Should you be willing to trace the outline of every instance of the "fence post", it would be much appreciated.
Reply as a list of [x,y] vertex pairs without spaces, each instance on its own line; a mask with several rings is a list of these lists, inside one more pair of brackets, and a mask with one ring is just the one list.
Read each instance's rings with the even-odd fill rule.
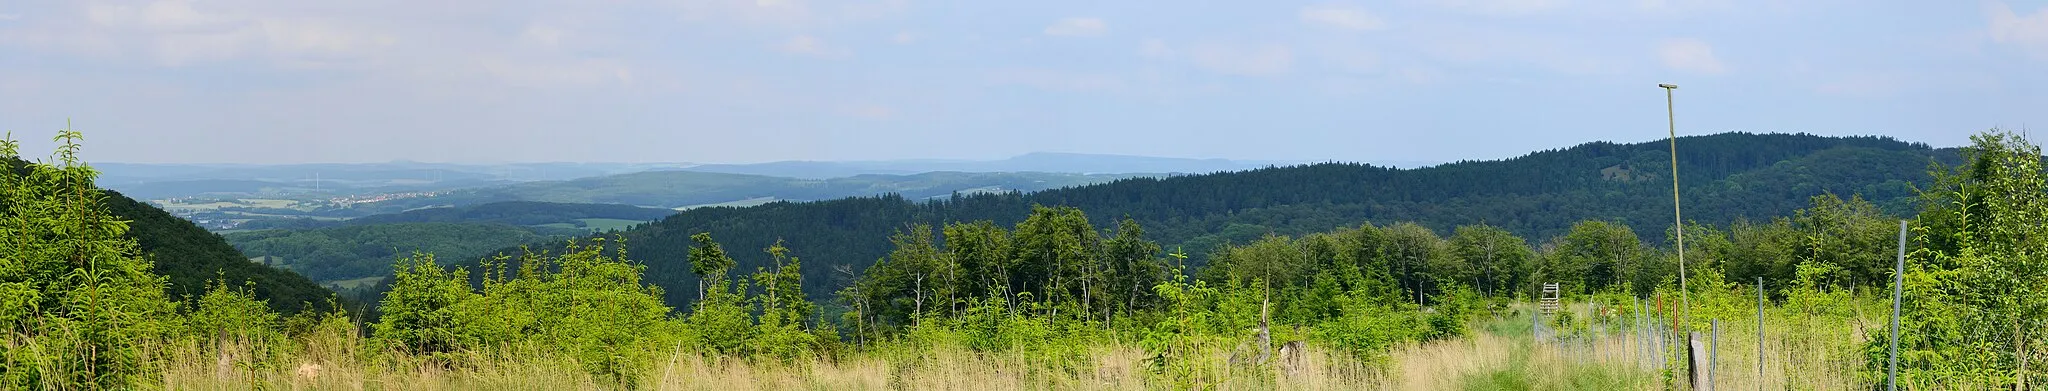
[[1894,287],[1894,296],[1889,355],[1889,363],[1887,385],[1888,391],[1897,391],[1898,349],[1898,337],[1900,326],[1900,303],[1902,299],[1903,269],[1908,221],[1901,220],[1900,225]]
[[1709,345],[1709,355],[1706,382],[1706,389],[1711,390],[1715,389],[1715,377],[1718,366],[1718,350],[1719,324],[1718,319],[1711,320],[1711,333]]
[[1763,391],[1764,373],[1764,362],[1765,358],[1764,347],[1764,301],[1763,276],[1757,276],[1756,279],[1758,298],[1757,307],[1757,387],[1759,391]]
[[1705,388],[1709,383],[1703,380],[1707,377],[1707,366],[1709,360],[1705,357],[1708,353],[1706,346],[1702,346],[1702,337],[1700,331],[1687,331],[1685,337],[1685,362],[1688,375],[1688,388],[1694,390],[1710,390],[1710,388]]

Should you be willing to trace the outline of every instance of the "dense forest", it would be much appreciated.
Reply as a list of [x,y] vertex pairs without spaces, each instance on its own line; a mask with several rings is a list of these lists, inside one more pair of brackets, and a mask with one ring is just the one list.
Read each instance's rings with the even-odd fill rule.
[[585,223],[589,221],[645,222],[675,213],[671,210],[609,204],[579,204],[524,201],[511,201],[468,206],[423,209],[337,221],[302,219],[280,220],[260,220],[251,225],[268,229],[228,233],[223,236],[234,248],[266,265],[292,270],[351,297],[356,290],[374,287],[381,278],[391,275],[391,261],[418,251],[437,254],[453,259],[477,258],[492,251],[523,244],[553,242],[604,230]]
[[[336,282],[389,276],[391,261],[416,252],[443,254],[453,257],[480,256],[505,247],[531,243],[551,242],[583,235],[589,231],[578,229],[531,227],[494,223],[425,222],[354,225],[298,230],[267,230],[231,233],[223,236],[227,242],[247,256],[259,259],[259,263],[286,269],[331,286]],[[359,284],[349,284],[341,289],[353,289]]]
[[[1462,225],[1486,225],[1535,241],[1565,235],[1586,219],[1618,225],[1642,240],[1661,244],[1671,223],[1668,145],[1662,142],[1627,144],[1596,142],[1497,161],[1467,161],[1417,169],[1392,169],[1359,164],[1330,163],[1162,178],[1145,177],[1031,193],[961,194],[933,201],[890,195],[801,203],[783,202],[751,207],[694,209],[621,233],[632,255],[648,264],[647,279],[666,288],[669,301],[696,300],[693,290],[683,288],[697,277],[684,266],[694,233],[713,232],[735,248],[759,249],[780,241],[794,254],[805,255],[816,265],[804,272],[804,288],[816,296],[853,282],[834,268],[860,269],[889,254],[888,236],[908,227],[986,220],[1004,226],[1020,223],[1037,206],[1078,208],[1092,221],[1117,221],[1128,218],[1146,227],[1146,239],[1188,252],[1192,266],[1205,265],[1210,255],[1226,244],[1246,244],[1274,234],[1299,236],[1367,223],[1385,225],[1409,221],[1435,232],[1447,233]],[[1731,133],[1679,138],[1679,160],[1689,221],[1708,225],[1763,224],[1811,204],[1812,196],[1827,194],[1866,200],[1888,215],[1907,215],[1917,209],[1915,187],[1928,185],[1930,163],[1957,164],[1957,151],[1877,137],[1828,137],[1805,135]],[[765,252],[734,252],[741,270],[770,265]]]
[[[2028,367],[2048,357],[2048,291],[2034,286],[2048,275],[2048,176],[2038,147],[2011,133],[1986,133],[1960,153],[1963,166],[1932,165],[1912,219],[1897,225],[1879,204],[1822,193],[1785,214],[1720,224],[1686,222],[1683,249],[1648,242],[1628,223],[1582,218],[1536,247],[1510,229],[1475,223],[1441,231],[1416,223],[1362,223],[1298,235],[1272,233],[1210,249],[1206,265],[1193,265],[1184,250],[1161,245],[1138,218],[1096,220],[1077,206],[1031,206],[1008,225],[985,219],[896,226],[885,238],[885,254],[867,266],[827,265],[849,281],[819,301],[802,280],[811,266],[780,239],[759,249],[768,261],[749,270],[733,256],[754,250],[721,243],[712,232],[690,233],[680,263],[698,278],[667,285],[645,276],[657,266],[616,239],[578,240],[556,251],[530,251],[450,268],[428,253],[397,259],[394,278],[366,337],[342,307],[282,316],[249,288],[216,278],[199,297],[173,298],[170,286],[91,185],[94,172],[76,160],[76,132],[65,130],[56,160],[0,173],[0,244],[0,315],[0,386],[43,389],[276,387],[494,388],[512,384],[548,388],[719,388],[719,375],[800,388],[1336,388],[1407,387],[1409,378],[1392,376],[1400,361],[1435,357],[1493,369],[1444,373],[1466,388],[1687,388],[1683,350],[1670,346],[1635,350],[1656,364],[1605,359],[1559,364],[1553,358],[1618,328],[1670,334],[1755,322],[1757,385],[1767,384],[1762,364],[1775,360],[1786,388],[1875,388],[1889,364],[1887,328],[1869,327],[1885,277],[1903,278],[1906,300],[1897,332],[1902,383],[1909,389],[2018,388],[2048,380],[2048,373]],[[1537,281],[1569,286],[1567,309],[1553,314],[1514,302]],[[1534,375],[1524,359],[1481,359],[1508,349],[1560,366]],[[1887,252],[1910,265],[1902,276],[1883,271]],[[1764,354],[1765,327],[1778,333],[1780,357]],[[689,290],[699,300],[668,301],[667,290]],[[1510,335],[1527,342],[1510,348],[1493,342]],[[1909,247],[1885,247],[1895,231]],[[0,156],[12,157],[15,146],[0,142]]]

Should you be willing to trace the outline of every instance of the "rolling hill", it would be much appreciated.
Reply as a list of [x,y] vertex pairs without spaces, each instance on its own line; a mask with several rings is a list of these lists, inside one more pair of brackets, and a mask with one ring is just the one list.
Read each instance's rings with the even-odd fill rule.
[[379,210],[386,213],[432,206],[458,206],[507,201],[535,201],[567,203],[621,204],[660,208],[686,208],[767,198],[778,200],[822,200],[890,193],[918,199],[949,196],[956,192],[1034,191],[1104,182],[1139,176],[1143,174],[1078,174],[1023,172],[986,173],[934,172],[910,175],[860,175],[842,178],[812,179],[687,171],[650,171],[558,181],[542,181],[454,191],[443,195],[387,201],[361,205],[354,208]]
[[784,161],[749,164],[705,164],[678,168],[689,171],[756,175],[814,179],[824,179],[868,175],[908,175],[930,172],[974,172],[978,173],[1011,172],[1090,173],[1205,173],[1248,169],[1277,164],[1272,162],[1237,161],[1222,159],[1196,159],[1094,154],[1036,152],[999,160],[895,160],[869,161]]
[[[694,300],[687,258],[690,234],[709,232],[722,242],[744,272],[766,264],[766,255],[759,251],[778,239],[805,262],[805,291],[822,296],[841,287],[834,267],[864,268],[889,251],[888,235],[910,224],[986,220],[1005,225],[1017,223],[1036,205],[1079,207],[1100,228],[1127,216],[1145,225],[1148,238],[1199,255],[1221,243],[1244,243],[1268,234],[1295,235],[1372,222],[1414,221],[1443,233],[1459,225],[1483,223],[1501,227],[1532,241],[1549,239],[1581,220],[1607,220],[1629,225],[1647,240],[1661,241],[1670,224],[1670,162],[1663,141],[1627,144],[1595,142],[1496,161],[1466,161],[1414,169],[1396,169],[1349,163],[1327,163],[1186,176],[1128,178],[1106,183],[1041,191],[955,195],[928,202],[918,193],[812,202],[777,202],[748,207],[697,208],[623,232],[633,257],[648,264],[647,280],[664,285],[673,301]],[[1914,185],[1927,182],[1929,162],[1957,163],[1956,151],[1879,137],[1826,137],[1807,135],[1729,133],[1678,139],[1681,179],[1689,221],[1718,225],[1741,219],[1788,215],[1816,194],[1861,195],[1897,214],[1911,211]]]

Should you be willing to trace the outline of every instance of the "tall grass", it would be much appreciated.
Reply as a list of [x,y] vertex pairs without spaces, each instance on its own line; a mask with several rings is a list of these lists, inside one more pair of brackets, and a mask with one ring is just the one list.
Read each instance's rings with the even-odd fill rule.
[[[1509,316],[1480,322],[1467,337],[1396,347],[1389,355],[1386,367],[1370,368],[1348,355],[1310,345],[1294,365],[1232,365],[1225,353],[1207,357],[1197,364],[1224,375],[1200,388],[1234,390],[1641,390],[1682,388],[1683,370],[1674,351],[1665,368],[1643,359],[1640,335],[1623,328],[1605,328],[1565,342],[1532,339],[1527,319]],[[750,360],[703,355],[673,346],[633,383],[655,390],[1072,390],[1179,389],[1174,382],[1152,372],[1151,355],[1134,345],[1112,341],[1082,348],[1074,359],[1057,362],[1016,352],[982,352],[950,344],[882,346],[835,360]],[[388,352],[361,351],[361,337],[351,333],[297,337],[284,349],[257,349],[248,343],[182,344],[168,349],[162,388],[186,390],[277,389],[298,390],[618,390],[617,383],[591,376],[572,358],[528,349],[467,353],[453,360],[431,360]],[[1861,343],[1860,335],[1826,335],[1795,327],[1783,312],[1771,311],[1766,325],[1786,325],[1765,331],[1767,364],[1763,378],[1756,375],[1754,320],[1723,323],[1716,383],[1721,389],[1755,389],[1760,381],[1766,389],[1856,389],[1870,385],[1857,377],[1853,347]],[[1590,313],[1591,306],[1578,305],[1572,311]]]

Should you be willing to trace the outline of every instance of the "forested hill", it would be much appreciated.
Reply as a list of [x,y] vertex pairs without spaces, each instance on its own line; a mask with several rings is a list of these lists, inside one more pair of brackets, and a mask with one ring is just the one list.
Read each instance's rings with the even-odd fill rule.
[[130,221],[128,235],[136,239],[140,249],[153,264],[154,272],[168,276],[173,297],[196,298],[204,292],[206,282],[219,279],[230,284],[248,283],[258,298],[267,299],[273,309],[290,314],[306,308],[307,303],[326,310],[328,301],[334,294],[300,274],[251,262],[220,236],[162,210],[110,190],[105,202],[114,215]]
[[[623,232],[633,258],[648,264],[647,279],[663,284],[675,302],[694,299],[688,259],[689,235],[709,231],[740,262],[736,270],[749,271],[768,262],[762,250],[778,239],[805,261],[805,290],[819,295],[842,287],[841,265],[856,273],[889,252],[889,235],[912,224],[986,220],[1009,226],[1027,217],[1033,205],[1072,206],[1084,210],[1096,227],[1111,227],[1124,215],[1142,223],[1148,238],[1199,257],[1223,242],[1245,243],[1268,234],[1296,235],[1371,222],[1413,221],[1443,233],[1458,225],[1483,223],[1501,227],[1536,242],[1558,235],[1580,220],[1608,220],[1628,224],[1649,241],[1660,242],[1672,221],[1669,146],[1660,140],[1633,144],[1595,142],[1498,161],[1468,161],[1416,169],[1393,169],[1360,164],[1328,163],[1165,178],[1138,178],[1024,194],[980,194],[924,203],[894,195],[802,203],[780,202],[751,207],[694,209]],[[1886,138],[1730,133],[1678,139],[1686,219],[1716,226],[1742,218],[1763,219],[1791,214],[1816,194],[1860,195],[1896,214],[1911,212],[1914,183],[1925,183],[1930,162],[1957,163],[1956,151]]]
[[[315,304],[324,309],[333,293],[301,275],[251,262],[222,238],[186,220],[112,190],[104,190],[106,208],[120,219],[129,221],[127,235],[137,241],[137,247],[153,265],[153,272],[167,276],[171,296],[175,298],[198,298],[209,281],[220,280],[233,284],[248,283],[258,298],[266,299],[273,309],[286,313],[294,313],[305,308],[305,304]],[[4,168],[25,174],[27,162],[12,158],[0,158],[6,164]]]

